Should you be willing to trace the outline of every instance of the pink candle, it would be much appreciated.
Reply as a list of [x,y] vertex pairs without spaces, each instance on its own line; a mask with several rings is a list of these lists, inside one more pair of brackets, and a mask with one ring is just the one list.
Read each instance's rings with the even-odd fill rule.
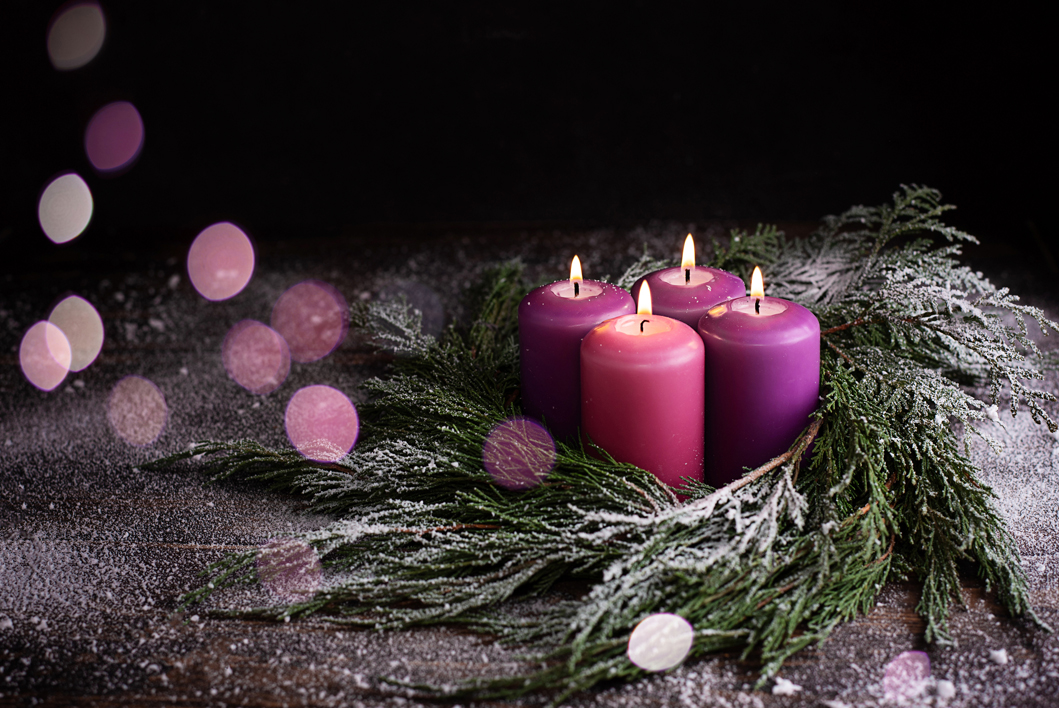
[[644,286],[640,293],[638,313],[607,320],[587,334],[581,346],[582,432],[593,442],[619,461],[631,463],[654,474],[659,480],[675,488],[683,486],[682,476],[702,481],[703,469],[704,374],[704,350],[701,339],[692,328],[675,319],[651,314],[650,286]]
[[810,416],[818,407],[820,374],[820,327],[817,318],[807,309],[793,302],[764,296],[759,268],[755,269],[750,296],[728,301],[708,311],[699,322],[698,331],[705,345],[706,375],[706,481],[717,488],[742,476],[745,467],[755,468],[786,451],[810,422]]
[[745,296],[746,288],[741,278],[727,271],[695,265],[695,250],[693,237],[689,233],[685,241],[681,266],[653,272],[636,281],[632,289],[633,296],[637,297],[641,284],[647,282],[650,287],[654,313],[677,319],[693,328],[697,326],[700,318],[711,308],[730,299]]
[[527,415],[545,422],[556,438],[574,441],[581,421],[580,362],[580,348],[583,337],[601,321],[635,311],[635,303],[627,291],[607,283],[583,280],[579,259],[575,256],[572,263],[570,279],[539,287],[526,296],[520,304],[518,312],[522,406]]

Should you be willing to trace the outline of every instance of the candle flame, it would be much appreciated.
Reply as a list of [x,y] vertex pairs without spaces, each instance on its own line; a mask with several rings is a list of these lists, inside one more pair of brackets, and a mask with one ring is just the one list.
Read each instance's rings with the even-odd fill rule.
[[763,279],[761,271],[756,265],[752,276],[751,291],[750,295],[754,298],[760,298],[764,297]]
[[692,235],[689,233],[686,238],[684,245],[681,266],[682,269],[693,269],[695,266],[695,247]]
[[652,315],[652,300],[649,286],[646,280],[644,280],[641,285],[638,296],[638,302],[637,315]]
[[570,281],[583,281],[581,264],[578,256],[575,255],[572,261],[570,271]]

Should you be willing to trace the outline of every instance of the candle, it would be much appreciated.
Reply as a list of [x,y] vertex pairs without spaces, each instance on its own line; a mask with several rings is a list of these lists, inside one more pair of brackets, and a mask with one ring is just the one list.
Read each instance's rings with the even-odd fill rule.
[[755,468],[787,450],[810,421],[809,416],[818,407],[820,374],[820,327],[817,318],[803,306],[779,298],[765,297],[760,269],[755,268],[750,296],[730,300],[711,309],[699,320],[698,329],[706,350],[706,481],[713,486],[722,486],[741,476],[744,467]]
[[693,328],[697,327],[699,319],[711,308],[729,299],[746,296],[746,287],[741,278],[727,271],[695,265],[695,249],[693,237],[688,233],[684,246],[681,266],[653,272],[641,278],[633,285],[632,293],[635,298],[642,283],[647,282],[650,286],[655,313],[679,320]]
[[583,280],[579,258],[573,257],[570,278],[535,289],[520,302],[518,314],[522,405],[526,414],[544,422],[558,439],[574,440],[580,423],[580,345],[585,335],[602,320],[635,312],[635,304],[630,294],[619,287],[603,282]]
[[703,473],[704,375],[704,346],[694,329],[676,319],[652,314],[650,285],[640,288],[638,312],[605,321],[587,334],[581,347],[582,430],[589,440],[605,450],[618,461],[631,463],[654,474],[659,480],[674,488],[683,487],[682,476],[701,481]]

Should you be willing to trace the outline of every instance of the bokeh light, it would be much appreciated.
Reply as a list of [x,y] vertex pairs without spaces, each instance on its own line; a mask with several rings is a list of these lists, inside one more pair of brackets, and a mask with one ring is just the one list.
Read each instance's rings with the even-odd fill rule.
[[66,173],[51,181],[41,194],[38,207],[38,218],[42,229],[49,239],[56,243],[65,243],[77,237],[85,230],[91,219],[94,205],[91,193],[88,186],[80,176],[74,173]]
[[483,445],[483,464],[498,485],[510,490],[526,489],[536,486],[546,478],[556,463],[556,450],[553,438],[545,428],[535,421],[520,416],[502,422],[491,430]]
[[289,401],[285,415],[285,426],[289,441],[301,454],[310,459],[321,462],[333,462],[339,460],[353,448],[359,432],[359,419],[354,405],[343,393],[329,386],[313,385],[298,390]]
[[258,577],[263,586],[280,601],[290,603],[308,600],[320,587],[322,576],[322,568],[318,555],[311,545],[301,540],[293,538],[274,538],[259,547],[256,562]]
[[281,386],[289,374],[291,358],[288,346],[282,337],[270,327],[254,320],[243,320],[234,325],[226,336],[222,346],[222,360],[225,368],[231,378],[246,389],[257,394],[267,394]]
[[87,157],[96,170],[103,173],[117,172],[131,165],[139,155],[144,142],[144,127],[140,114],[132,104],[124,101],[119,101],[104,106],[95,113],[86,127],[84,143]]
[[69,369],[76,372],[84,370],[95,360],[101,350],[104,340],[104,329],[102,320],[95,308],[87,300],[72,294],[54,307],[49,317],[49,321],[64,333],[71,349],[71,358]]
[[51,391],[61,383],[70,369],[71,357],[71,348],[63,331],[50,322],[40,321],[29,328],[23,337],[19,352],[20,365],[24,374],[31,384],[44,391]]
[[70,70],[80,68],[92,60],[102,48],[106,33],[106,22],[100,6],[93,2],[72,3],[63,7],[51,22],[47,32],[47,48],[49,57],[54,67],[59,70]]
[[242,291],[249,281],[254,271],[255,257],[253,246],[245,233],[231,222],[221,222],[205,228],[196,238],[189,249],[187,265],[190,280],[197,291],[208,300],[217,301],[229,299]]
[[690,623],[682,617],[668,613],[657,613],[649,616],[640,622],[630,635],[627,652],[629,660],[643,670],[655,672],[665,671],[676,666],[682,662],[690,650],[694,637],[694,630]]
[[342,343],[348,331],[349,317],[348,306],[344,297],[330,284],[315,280],[309,280],[294,285],[282,294],[274,305],[271,317],[271,325],[287,342],[293,360],[302,363],[316,361],[328,355]]
[[930,660],[928,655],[921,651],[907,651],[900,654],[888,663],[883,680],[883,689],[886,700],[899,701],[915,698],[924,692],[930,675]]
[[107,417],[116,434],[131,445],[141,447],[151,444],[159,437],[167,421],[168,410],[163,394],[152,382],[143,377],[132,375],[119,380],[112,390],[107,402]]

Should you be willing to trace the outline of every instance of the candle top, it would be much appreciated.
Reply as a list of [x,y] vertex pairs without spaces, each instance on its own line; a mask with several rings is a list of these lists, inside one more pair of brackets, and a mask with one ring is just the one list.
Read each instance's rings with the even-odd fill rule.
[[594,358],[607,352],[607,358],[624,362],[631,366],[653,366],[663,362],[674,364],[703,356],[704,346],[702,340],[691,327],[678,320],[659,315],[629,314],[604,321],[589,332],[582,344],[582,355]]
[[643,277],[634,284],[632,291],[634,298],[645,283],[650,283],[657,313],[677,319],[694,328],[702,315],[707,309],[732,298],[743,297],[746,293],[746,286],[740,277],[726,271],[702,266],[695,266],[691,268],[677,267],[655,271]]
[[[675,267],[656,271],[641,279],[641,282],[647,280],[664,283],[685,290],[693,290],[702,286],[706,286],[706,291],[712,291],[713,287],[711,283],[719,285],[721,290],[717,295],[725,295],[722,299],[743,294],[744,289],[741,279],[725,271],[696,265],[694,240],[690,232],[685,239],[680,267]],[[739,283],[740,288],[737,293],[728,293],[732,288],[732,283],[728,282],[733,279]],[[714,283],[717,279],[725,282]]]
[[569,279],[564,286],[562,280],[552,285],[551,292],[565,299],[575,299],[581,297],[591,297],[599,294],[603,291],[596,283],[592,283],[582,292],[585,285],[579,257],[575,254],[572,259]]
[[720,272],[706,267],[697,266],[689,267],[675,267],[658,271],[658,279],[670,285],[685,288],[692,288],[712,283]]
[[737,312],[741,312],[749,314],[756,317],[768,317],[777,315],[785,312],[788,308],[788,303],[782,299],[762,296],[758,297],[750,296],[738,298],[731,301],[731,310]]
[[700,266],[694,266],[687,268],[682,266],[664,269],[650,273],[638,280],[631,289],[635,298],[642,282],[649,282],[658,289],[663,284],[658,293],[659,297],[675,302],[704,303],[710,300],[719,302],[746,294],[746,286],[740,277],[723,270]]
[[799,304],[778,298],[745,296],[731,300],[711,308],[699,321],[698,328],[703,337],[711,337],[722,340],[736,340],[753,345],[767,345],[798,341],[807,338],[818,338],[820,333],[819,322],[813,313]]
[[636,316],[621,316],[615,324],[615,331],[628,336],[645,336],[669,332],[672,328],[670,323],[676,321],[666,317],[640,314]]
[[554,283],[548,286],[551,292],[561,298],[567,299],[580,298],[590,298],[600,295],[603,291],[602,283],[595,281],[573,280],[562,280]]
[[635,311],[635,304],[632,297],[627,291],[612,284],[598,281],[578,281],[578,297],[573,295],[574,288],[571,280],[563,280],[533,289],[519,304],[520,324],[525,317],[536,322],[549,322],[555,325],[585,327],[594,325],[602,320]]

